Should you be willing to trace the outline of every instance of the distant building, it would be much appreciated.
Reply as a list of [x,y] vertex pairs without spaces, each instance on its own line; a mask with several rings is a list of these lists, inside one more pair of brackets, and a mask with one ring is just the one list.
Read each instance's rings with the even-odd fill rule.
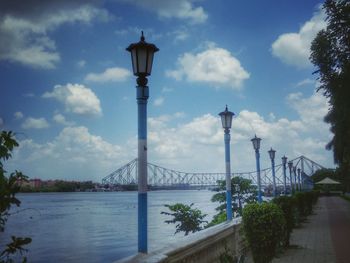
[[41,187],[42,185],[42,180],[37,178],[33,178],[35,179],[31,179],[27,181],[21,180],[17,180],[17,184],[22,187],[28,187],[33,189],[37,189]]

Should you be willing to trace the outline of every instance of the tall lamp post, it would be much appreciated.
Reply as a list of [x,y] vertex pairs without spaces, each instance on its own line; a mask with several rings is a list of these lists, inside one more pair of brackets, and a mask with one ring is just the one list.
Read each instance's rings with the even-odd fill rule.
[[288,164],[290,178],[291,190],[291,194],[295,193],[294,192],[292,177],[292,173],[293,163],[292,161],[289,161]]
[[226,177],[226,205],[227,217],[227,221],[232,220],[232,205],[231,184],[231,175],[230,154],[230,131],[232,124],[232,118],[235,114],[232,112],[228,111],[227,104],[225,110],[225,111],[219,113],[220,118],[221,116],[222,125],[224,132],[225,154]]
[[287,157],[285,156],[282,157],[283,173],[283,178],[284,188],[284,192],[285,196],[287,194],[286,179],[286,171]]
[[255,135],[256,136],[252,139],[251,140],[253,145],[254,151],[255,149],[256,163],[257,172],[258,190],[258,203],[262,203],[261,183],[260,172],[260,156],[259,152],[260,146],[261,138],[259,138]]
[[294,178],[295,190],[296,192],[299,191],[299,187],[297,182],[297,178],[296,169],[297,169],[295,165],[293,168]]
[[138,107],[138,252],[144,253],[148,253],[147,220],[147,102],[149,95],[149,89],[147,85],[148,80],[145,78],[151,74],[154,53],[160,50],[153,44],[147,43],[142,32],[141,38],[139,42],[131,44],[125,49],[130,52],[132,61],[133,73],[137,78],[136,94]]
[[273,196],[276,197],[276,189],[275,172],[275,163],[274,158],[275,160],[275,155],[276,151],[271,148],[268,152],[271,160],[272,175],[273,179]]

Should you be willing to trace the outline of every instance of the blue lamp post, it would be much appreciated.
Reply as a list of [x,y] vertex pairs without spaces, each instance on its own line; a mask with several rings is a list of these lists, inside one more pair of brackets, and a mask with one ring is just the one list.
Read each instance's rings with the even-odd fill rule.
[[292,174],[293,162],[291,161],[289,161],[288,164],[290,178],[291,190],[291,194],[295,193],[294,192],[293,182],[292,178]]
[[295,165],[293,168],[294,180],[295,190],[296,192],[299,191],[299,187],[297,182],[297,178],[296,169],[297,169]]
[[224,133],[225,151],[225,155],[226,177],[226,205],[227,217],[227,221],[232,220],[232,205],[231,184],[231,175],[230,154],[230,131],[232,124],[232,118],[235,114],[232,112],[228,111],[227,104],[224,112],[218,113],[221,118],[222,124],[223,129],[224,127]]
[[130,52],[132,61],[133,73],[137,78],[136,94],[138,107],[138,252],[144,253],[148,253],[147,220],[147,102],[149,95],[149,89],[147,85],[148,80],[145,78],[151,74],[154,53],[159,50],[155,45],[146,42],[142,32],[140,42],[131,44],[125,49]]
[[271,160],[272,173],[273,181],[273,196],[276,197],[276,189],[275,172],[275,163],[274,158],[275,160],[275,155],[276,151],[271,148],[268,152]]
[[282,157],[283,173],[283,177],[284,189],[284,193],[286,196],[287,191],[286,180],[286,171],[287,157],[285,156]]
[[255,135],[256,136],[252,139],[251,140],[253,145],[254,151],[255,149],[256,162],[258,187],[258,203],[262,203],[262,197],[261,186],[260,169],[260,156],[259,152],[260,146],[261,138],[259,138]]

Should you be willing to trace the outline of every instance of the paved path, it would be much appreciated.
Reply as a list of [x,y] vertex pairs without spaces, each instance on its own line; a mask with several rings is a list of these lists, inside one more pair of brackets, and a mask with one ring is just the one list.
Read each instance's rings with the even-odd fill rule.
[[[338,197],[321,197],[314,208],[314,214],[308,217],[307,222],[303,223],[302,227],[293,230],[291,238],[291,248],[288,249],[272,261],[272,263],[350,263],[350,203]],[[249,254],[245,262],[249,263],[253,262]]]
[[330,198],[325,198],[325,202],[327,207],[329,218],[330,227],[331,235],[333,243],[333,248],[336,255],[337,263],[350,263],[350,203],[346,200],[335,197],[328,197]]

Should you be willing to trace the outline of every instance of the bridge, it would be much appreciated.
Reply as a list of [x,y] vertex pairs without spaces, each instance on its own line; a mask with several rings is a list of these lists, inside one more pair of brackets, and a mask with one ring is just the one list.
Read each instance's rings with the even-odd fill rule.
[[[165,168],[148,162],[148,185],[155,187],[195,186],[202,187],[216,186],[218,180],[225,180],[225,173],[187,173]],[[102,184],[109,185],[137,185],[137,159],[134,159],[102,179]],[[293,179],[298,170],[300,171],[301,182],[304,186],[310,183],[310,177],[316,171],[325,167],[315,162],[304,156],[299,157],[291,160],[293,163],[292,175]],[[272,167],[260,170],[261,178],[261,183],[263,187],[266,187],[272,185]],[[283,164],[275,165],[275,170],[276,186],[284,186],[283,173]],[[257,184],[257,178],[256,171],[251,172],[246,172],[232,173],[231,177],[239,176],[251,180],[253,184]],[[286,181],[287,185],[291,185],[290,178],[289,169],[287,164],[286,175]]]

